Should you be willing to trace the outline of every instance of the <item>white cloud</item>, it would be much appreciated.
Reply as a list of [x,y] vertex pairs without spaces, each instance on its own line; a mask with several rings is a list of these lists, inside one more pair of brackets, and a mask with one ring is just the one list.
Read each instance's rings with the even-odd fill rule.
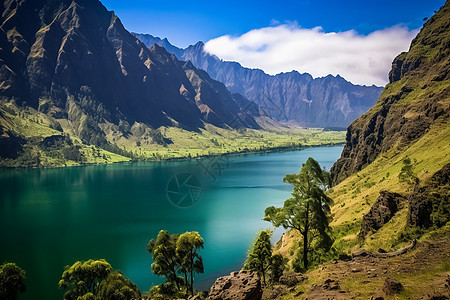
[[342,32],[324,32],[320,26],[312,29],[305,29],[300,27],[295,23],[274,26],[252,30],[240,36],[235,37],[228,35],[222,36],[208,41],[205,46],[206,51],[228,61],[236,61],[249,68],[259,68],[272,75],[282,72],[288,72],[294,70],[310,73],[314,77],[321,77],[330,74],[334,75],[338,74],[355,84],[374,85],[385,85],[388,81],[388,73],[391,67],[392,60],[402,51],[407,51],[411,41],[417,33],[417,30],[410,30],[404,27],[398,26],[376,31],[366,35],[362,35],[353,30]]

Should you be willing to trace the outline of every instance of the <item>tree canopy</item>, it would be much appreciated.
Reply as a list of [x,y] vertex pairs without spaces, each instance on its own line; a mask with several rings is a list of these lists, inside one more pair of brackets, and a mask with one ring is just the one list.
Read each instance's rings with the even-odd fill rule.
[[2,265],[0,265],[0,300],[12,300],[16,299],[19,293],[25,292],[26,288],[25,282],[26,274],[24,270],[19,267],[14,263],[5,263]]
[[136,285],[132,282],[126,277],[120,273],[116,271],[112,271],[105,280],[100,283],[98,291],[97,299],[120,300],[140,299],[141,295],[139,290]]
[[330,205],[333,201],[324,193],[330,184],[330,177],[328,173],[320,168],[319,163],[310,157],[302,166],[299,174],[292,174],[286,175],[283,181],[293,185],[292,197],[285,201],[283,207],[277,208],[273,206],[266,208],[264,220],[271,222],[276,227],[282,226],[286,229],[290,228],[298,230],[303,237],[303,262],[305,270],[308,268],[308,253],[310,244],[313,239],[320,239],[320,244],[326,247],[330,247],[331,243],[329,223],[330,219]]
[[184,274],[186,287],[190,292],[192,296],[194,292],[193,287],[194,278],[196,273],[203,273],[204,271],[203,262],[202,257],[198,254],[198,250],[204,247],[204,243],[203,239],[198,232],[187,232],[180,235],[177,241],[176,246],[176,252],[178,257],[180,261],[180,272]]
[[403,159],[403,165],[400,172],[398,176],[400,182],[405,182],[411,186],[419,183],[419,179],[414,175],[413,170],[413,166],[410,158],[408,157],[407,157]]
[[182,283],[182,279],[177,276],[177,272],[180,266],[180,263],[176,253],[176,245],[179,235],[177,234],[170,235],[167,231],[161,230],[158,234],[156,239],[151,239],[147,246],[147,249],[152,255],[154,261],[151,266],[151,269],[154,274],[159,276],[166,277],[167,281],[174,283],[177,289],[180,290],[180,283]]
[[[195,273],[204,273],[203,260],[198,251],[203,248],[204,242],[202,238],[198,232],[188,232],[181,234],[169,234],[167,231],[161,230],[156,239],[151,239],[146,248],[152,255],[154,261],[151,266],[153,273],[166,278],[167,282],[153,289],[156,293],[160,293],[164,294],[173,292],[173,288],[175,285],[176,291],[181,292],[181,286],[184,286],[186,293],[193,295],[194,291],[193,284],[194,286]],[[182,274],[184,277],[180,277],[176,274]]]
[[272,233],[269,228],[268,230],[259,231],[258,237],[254,244],[249,251],[247,259],[244,265],[244,269],[257,271],[260,277],[262,277],[264,285],[266,285],[266,275],[271,266],[272,252],[272,246],[270,240]]
[[110,264],[103,259],[97,260],[90,259],[86,261],[77,261],[71,266],[67,266],[62,274],[62,278],[59,282],[59,287],[67,291],[66,292],[63,299],[72,300],[100,300],[107,299],[116,300],[135,299],[140,297],[140,290],[130,280],[118,272],[113,270]]
[[281,254],[276,254],[272,256],[271,260],[271,264],[270,268],[272,281],[274,282],[278,282],[280,278],[283,274],[283,272],[285,268],[287,258],[286,260]]

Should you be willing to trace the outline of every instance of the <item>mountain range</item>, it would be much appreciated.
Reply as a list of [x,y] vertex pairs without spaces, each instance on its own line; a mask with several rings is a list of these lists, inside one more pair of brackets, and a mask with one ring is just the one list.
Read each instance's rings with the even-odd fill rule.
[[159,45],[147,46],[124,28],[119,18],[98,0],[8,0],[0,6],[0,166],[57,166],[71,164],[126,161],[131,158],[146,159],[188,158],[214,154],[255,151],[342,142],[343,133],[327,133],[314,129],[308,131],[272,120],[263,107],[239,94],[230,92],[224,84],[211,78],[207,72],[194,66],[190,61],[183,61]]
[[245,68],[236,62],[224,61],[205,51],[203,42],[199,42],[184,49],[179,48],[171,44],[166,38],[162,39],[151,35],[134,33],[147,47],[157,44],[163,47],[169,52],[175,54],[180,60],[191,61],[194,66],[205,71],[213,78],[224,83],[232,93],[238,93],[261,106],[268,115],[278,121],[293,123],[308,127],[331,127],[346,128],[351,122],[364,113],[376,102],[383,88],[374,86],[365,86],[355,85],[347,81],[339,75],[314,78],[308,73],[301,74],[296,71],[274,75],[269,75],[259,69]]
[[[98,123],[111,123],[121,127],[130,127],[136,122],[142,122],[154,128],[161,126],[178,126],[192,130],[203,127],[206,122],[221,127],[232,126],[237,117],[244,127],[260,128],[248,112],[241,114],[243,107],[250,104],[244,98],[233,96],[222,83],[211,79],[206,72],[197,69],[190,63],[181,61],[158,45],[148,48],[125,29],[117,16],[110,12],[98,1],[81,0],[45,1],[5,1],[0,8],[0,46],[0,93],[2,97],[14,98],[17,103],[23,103],[57,118],[66,118],[72,122],[74,130],[87,142],[95,136],[97,145],[105,138]],[[82,133],[89,128],[88,135]]]

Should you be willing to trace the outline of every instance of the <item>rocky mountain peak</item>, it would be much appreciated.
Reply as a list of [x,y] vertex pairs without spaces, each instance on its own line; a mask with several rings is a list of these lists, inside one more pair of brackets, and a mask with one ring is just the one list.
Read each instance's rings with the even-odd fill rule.
[[[329,76],[315,79],[309,74],[305,73],[301,74],[297,71],[293,71],[270,76],[259,69],[253,69],[242,67],[238,62],[224,61],[204,51],[204,45],[202,41],[183,49],[177,48],[173,50],[166,48],[169,52],[173,53],[181,60],[190,60],[194,66],[205,71],[214,79],[223,82],[232,93],[239,93],[263,107],[271,117],[284,122],[291,122],[310,127],[333,127],[345,128],[356,118],[368,110],[376,101],[383,88],[373,86],[369,87],[354,85],[339,76]],[[144,41],[146,36],[137,36]]]
[[[124,124],[142,123],[153,128],[174,125],[194,131],[208,123],[223,127],[230,127],[229,123],[238,116],[242,109],[239,104],[221,83],[213,80],[205,73],[177,59],[175,55],[167,52],[166,48],[156,45],[149,48],[126,30],[120,20],[113,12],[109,12],[99,1],[85,0],[36,0],[32,1],[17,0],[4,2],[0,19],[0,95],[5,98],[14,98],[19,102],[55,117],[69,119],[74,127],[74,131],[84,142],[103,145],[108,143],[101,123]],[[247,116],[247,122],[241,125],[258,128],[254,120]],[[188,100],[180,90],[181,85],[190,93]],[[168,40],[152,39],[167,44]],[[200,82],[201,89],[195,89]],[[203,113],[207,106],[208,114]],[[189,100],[196,98],[199,102]]]

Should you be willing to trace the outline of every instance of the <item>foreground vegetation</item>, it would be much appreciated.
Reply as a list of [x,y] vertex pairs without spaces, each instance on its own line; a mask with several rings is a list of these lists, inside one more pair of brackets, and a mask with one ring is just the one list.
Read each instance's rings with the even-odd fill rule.
[[63,299],[70,300],[78,300],[82,299],[86,300],[115,299],[138,299],[140,296],[140,292],[136,286],[127,278],[119,272],[112,269],[111,265],[104,260],[90,260],[86,261],[79,261],[70,266],[66,267],[58,284],[60,288],[66,291]]
[[152,273],[166,278],[166,282],[151,288],[149,293],[151,297],[167,299],[168,298],[180,298],[194,295],[194,281],[196,273],[204,273],[203,260],[198,251],[203,248],[204,243],[202,238],[198,232],[188,232],[181,234],[174,234],[170,235],[167,231],[161,230],[156,239],[152,239],[148,244],[147,249],[152,256],[153,260],[151,267]]
[[79,138],[80,132],[75,132],[68,120],[54,118],[28,107],[18,107],[14,101],[1,101],[0,106],[0,145],[2,135],[7,143],[0,150],[0,166],[11,167],[41,167],[124,162],[134,160],[162,160],[183,158],[187,159],[192,158],[229,153],[240,153],[294,149],[312,146],[342,144],[345,139],[345,131],[326,131],[322,129],[277,126],[266,130],[241,129],[239,130],[219,128],[208,124],[198,131],[190,131],[175,127],[163,127],[156,129],[152,129],[143,124],[135,124],[125,136],[112,127],[104,128],[108,143],[100,145],[93,143],[85,143]]
[[15,264],[13,263],[5,263],[0,266],[0,299],[8,300],[12,300],[16,299],[19,294],[26,291],[26,287],[25,283],[26,275],[25,271]]
[[268,229],[259,232],[256,240],[249,250],[247,258],[244,265],[244,270],[256,271],[263,280],[263,285],[267,286],[268,283],[273,284],[279,281],[280,276],[282,275],[285,268],[286,261],[281,254],[273,254],[273,248],[270,239],[273,233],[270,229]]

